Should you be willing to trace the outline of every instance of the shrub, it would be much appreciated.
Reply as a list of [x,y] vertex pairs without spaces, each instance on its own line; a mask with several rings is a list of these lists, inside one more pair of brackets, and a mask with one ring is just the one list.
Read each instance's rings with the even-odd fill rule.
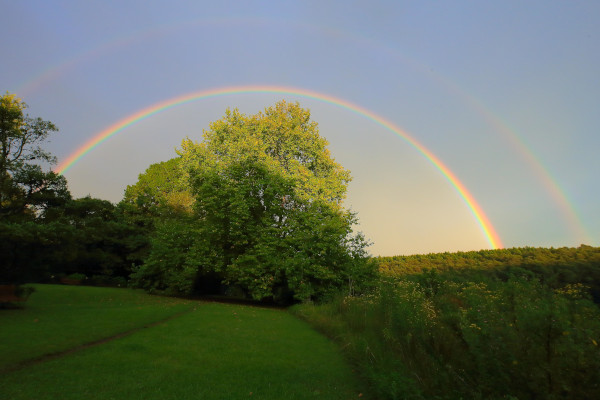
[[442,279],[434,273],[426,273],[413,280],[385,278],[371,295],[357,297],[344,297],[323,306],[300,306],[295,312],[316,324],[317,328],[339,341],[349,356],[372,385],[381,398],[516,398],[523,399],[600,398],[600,310],[587,296],[585,286],[573,285],[560,289],[552,289],[536,280],[512,278],[507,281],[456,282]]

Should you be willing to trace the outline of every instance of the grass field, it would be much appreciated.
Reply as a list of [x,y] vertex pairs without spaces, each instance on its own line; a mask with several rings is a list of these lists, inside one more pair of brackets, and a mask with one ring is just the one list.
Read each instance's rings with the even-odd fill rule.
[[[334,344],[285,311],[246,306],[196,302],[150,296],[131,290],[39,285],[23,310],[8,310],[0,312],[0,368],[5,369],[0,378],[0,399],[268,399],[339,399],[366,398],[352,371],[345,363]],[[28,360],[138,328],[142,328],[126,336],[60,356],[31,363]],[[147,325],[163,320],[160,324]]]
[[192,308],[191,302],[184,300],[147,295],[141,291],[77,286],[49,285],[29,285],[36,289],[23,309],[0,310],[0,371],[15,364],[49,354],[63,351],[156,322]]

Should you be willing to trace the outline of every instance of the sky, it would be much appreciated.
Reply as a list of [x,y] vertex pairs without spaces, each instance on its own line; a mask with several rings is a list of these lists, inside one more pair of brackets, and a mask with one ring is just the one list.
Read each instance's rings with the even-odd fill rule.
[[[583,244],[600,246],[600,50],[600,2],[595,0],[489,1],[179,1],[108,1],[0,0],[0,91],[14,93],[29,105],[28,115],[53,121],[60,129],[45,147],[63,161],[109,127],[145,109],[190,94],[212,91],[220,95],[205,96],[159,111],[120,130],[78,159],[65,173],[73,197],[90,196],[119,202],[125,191],[150,164],[171,159],[185,137],[201,142],[203,132],[230,107],[252,115],[281,100],[296,101],[309,110],[336,161],[352,172],[345,206],[358,214],[360,231],[371,241],[370,254],[387,256],[477,250],[499,247],[574,247]],[[229,90],[240,88],[277,88],[281,91]],[[490,232],[496,232],[498,241],[490,241]]]

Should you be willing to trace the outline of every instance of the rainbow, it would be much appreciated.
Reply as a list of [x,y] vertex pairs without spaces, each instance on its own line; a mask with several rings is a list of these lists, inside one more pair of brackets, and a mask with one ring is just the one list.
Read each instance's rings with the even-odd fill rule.
[[424,69],[422,69],[436,81],[449,89],[451,93],[460,98],[469,106],[510,143],[512,147],[524,160],[529,166],[532,173],[536,176],[537,180],[545,189],[559,208],[569,229],[574,233],[578,240],[585,242],[592,241],[582,222],[573,202],[550,172],[548,168],[533,151],[514,130],[509,127],[508,124],[493,113],[486,107],[480,99],[476,98],[467,92],[455,83],[437,73]]
[[96,135],[71,154],[55,168],[55,172],[62,175],[67,171],[80,159],[106,140],[136,123],[168,109],[197,100],[220,96],[251,93],[284,94],[313,99],[334,105],[343,108],[367,118],[401,137],[424,156],[428,161],[434,165],[453,186],[465,202],[480,227],[492,249],[503,248],[500,238],[484,212],[467,189],[444,163],[431,152],[405,131],[382,117],[362,107],[339,98],[309,90],[299,88],[278,86],[259,86],[249,85],[243,86],[227,87],[198,91],[168,99],[145,108],[111,125]]

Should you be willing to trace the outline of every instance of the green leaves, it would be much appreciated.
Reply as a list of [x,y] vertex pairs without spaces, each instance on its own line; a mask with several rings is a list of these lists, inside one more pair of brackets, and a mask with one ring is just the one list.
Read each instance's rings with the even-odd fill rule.
[[[351,175],[330,156],[325,139],[319,135],[317,124],[310,120],[310,112],[296,105],[282,101],[260,113],[248,117],[237,110],[227,110],[223,118],[210,124],[202,143],[195,143],[189,139],[183,140],[177,161],[170,160],[187,180],[187,189],[193,197],[193,216],[194,236],[187,250],[171,244],[186,257],[184,261],[171,257],[171,264],[158,264],[156,259],[162,248],[161,241],[171,242],[161,230],[155,235],[151,257],[135,277],[159,281],[167,289],[167,275],[179,275],[180,266],[196,266],[198,273],[196,280],[208,271],[218,274],[225,284],[239,289],[256,299],[293,296],[305,300],[323,297],[359,276],[357,272],[364,265],[366,241],[360,236],[353,236],[351,228],[356,218],[341,207]],[[135,186],[128,188],[126,200],[153,198],[145,203],[151,204],[162,197],[153,189],[166,187],[164,183],[170,173],[156,165],[151,167]],[[156,267],[165,274],[150,273],[148,269]]]
[[536,280],[521,279],[457,282],[449,272],[445,278],[437,274],[425,273],[412,277],[384,277],[370,294],[356,297],[346,296],[317,307],[303,305],[294,309],[321,331],[337,341],[375,390],[379,398],[438,398],[442,399],[475,398],[485,399],[518,398],[571,399],[598,398],[600,394],[600,352],[596,339],[600,334],[600,309],[589,300],[581,297],[581,287],[572,287],[557,291]]
[[152,251],[144,263],[131,276],[133,284],[152,292],[165,292],[169,294],[189,294],[194,284],[197,273],[197,268],[188,264],[188,253],[194,242],[195,232],[194,227],[190,220],[185,218],[166,219],[158,224],[151,240]]
[[[70,198],[66,185],[65,179],[52,172],[43,172],[41,167],[38,163],[54,163],[57,159],[38,145],[45,141],[50,133],[58,130],[53,123],[37,118],[31,118],[24,113],[27,107],[23,101],[12,94],[7,93],[0,97],[0,218],[30,217],[32,212],[43,210],[54,202]],[[32,208],[31,213],[27,208]]]
[[183,141],[182,148],[178,153],[182,156],[184,167],[192,178],[198,173],[198,169],[216,169],[223,171],[229,164],[248,161],[259,164],[274,174],[291,178],[295,183],[294,193],[303,201],[322,201],[339,206],[345,197],[347,185],[351,181],[350,173],[332,159],[327,148],[328,143],[319,133],[317,123],[310,121],[310,112],[301,108],[298,104],[292,104],[282,101],[264,111],[252,116],[241,115],[238,110],[227,111],[223,119],[212,123],[204,135],[204,142],[197,144],[188,139]]
[[141,212],[150,216],[166,216],[180,214],[190,213],[193,205],[193,199],[189,191],[187,183],[182,177],[179,158],[175,158],[164,162],[153,164],[142,174],[139,175],[137,184],[127,187],[124,198],[122,202],[133,206]]

